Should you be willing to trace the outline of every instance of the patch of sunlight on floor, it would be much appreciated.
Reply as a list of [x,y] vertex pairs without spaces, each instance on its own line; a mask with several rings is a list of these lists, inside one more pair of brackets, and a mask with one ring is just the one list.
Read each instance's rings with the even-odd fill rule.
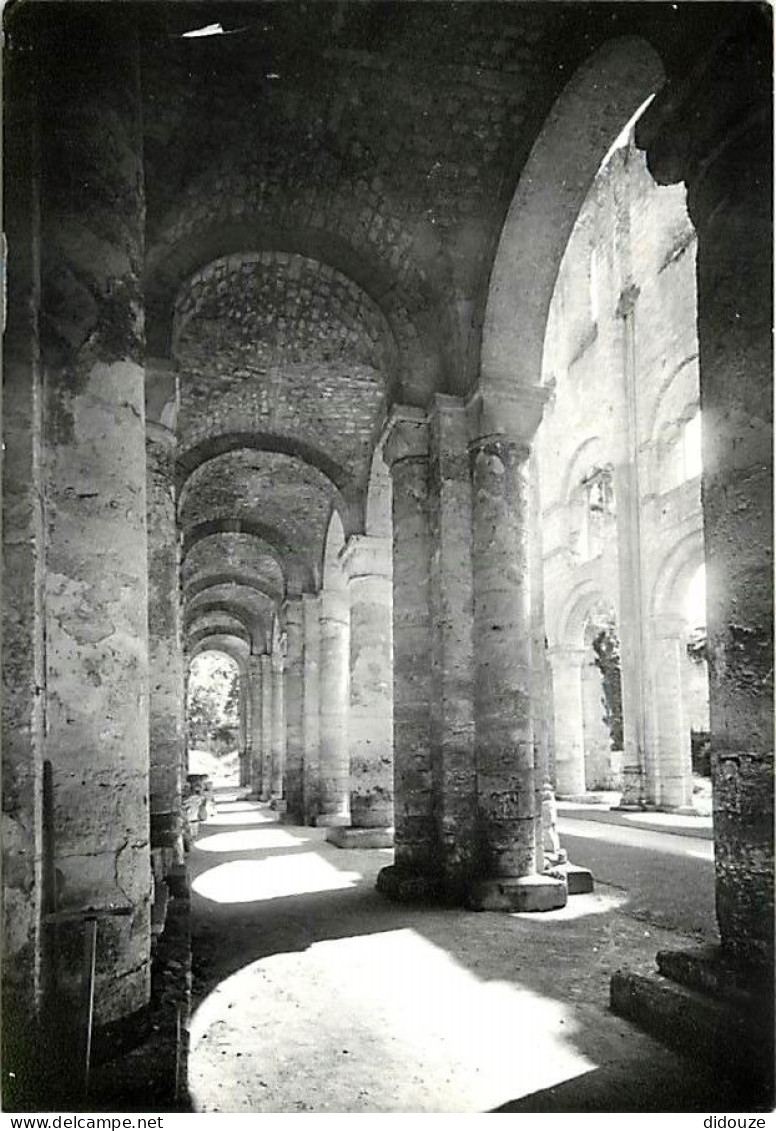
[[713,841],[673,834],[662,830],[646,830],[618,825],[565,818],[559,820],[559,831],[562,837],[567,836],[572,838],[591,839],[629,847],[635,847],[663,854],[687,856],[693,851],[700,853],[700,858],[713,860]]
[[290,834],[279,828],[269,828],[265,829],[249,829],[206,836],[196,841],[196,848],[205,852],[225,853],[274,849],[279,848],[289,848],[307,844],[308,840]]
[[192,890],[201,896],[216,903],[238,903],[259,902],[282,897],[350,888],[362,879],[361,873],[340,871],[316,853],[306,853],[302,855],[272,857],[262,860],[238,860],[215,866],[200,874],[192,883]]
[[210,823],[220,825],[259,825],[278,824],[276,814],[268,814],[259,810],[234,812],[231,807],[227,809],[218,808],[216,817],[212,818]]
[[593,915],[608,913],[620,907],[627,902],[628,897],[626,893],[617,893],[596,891],[588,894],[570,896],[565,907],[549,912],[516,912],[511,914],[511,918],[535,920],[542,922],[557,920],[574,920]]
[[228,806],[228,812],[256,812],[260,811],[259,805],[255,802],[234,800],[220,796],[216,796],[216,802],[218,806]]
[[628,823],[636,821],[640,823],[652,825],[670,832],[673,827],[707,829],[712,828],[712,816],[681,815],[668,813],[644,812],[633,813],[625,812],[621,814]]
[[485,981],[410,927],[397,930],[320,942],[301,953],[279,953],[255,962],[226,979],[200,1006],[192,1020],[189,1082],[196,1110],[291,1112],[484,1112],[519,1097],[566,1081],[598,1067],[575,1046],[583,1029],[573,1007],[509,981]]

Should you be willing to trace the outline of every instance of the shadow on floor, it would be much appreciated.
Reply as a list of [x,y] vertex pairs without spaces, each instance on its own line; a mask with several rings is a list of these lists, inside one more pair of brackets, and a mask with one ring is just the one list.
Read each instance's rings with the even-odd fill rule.
[[[515,916],[389,903],[373,889],[378,869],[391,861],[390,851],[339,850],[325,843],[323,830],[297,828],[276,822],[275,815],[259,805],[252,811],[220,801],[220,815],[209,823],[191,857],[193,888],[194,1009],[235,974],[270,956],[300,953],[319,943],[401,931],[412,932],[443,952],[479,982],[510,986],[567,1008],[574,1018],[559,1040],[598,1068],[491,1109],[500,1112],[535,1111],[656,1111],[757,1110],[748,1097],[740,1097],[731,1083],[712,1076],[692,1060],[673,1054],[608,1011],[609,977],[618,966],[653,970],[656,949],[689,941],[671,932],[653,929],[623,913],[628,893],[611,889],[573,899],[565,910],[542,916]],[[246,849],[205,852],[207,838],[250,831]],[[332,885],[326,890],[304,890],[304,858],[310,863],[311,888],[321,882]],[[222,865],[235,866],[236,896],[232,903],[224,885],[231,872]],[[266,898],[262,886],[271,875],[280,884],[272,898]],[[213,899],[197,891],[210,881]],[[261,831],[266,830],[269,847],[260,849]],[[254,875],[258,886],[254,893],[248,887]],[[285,877],[290,890],[281,892]],[[381,1110],[347,1107],[340,1110]]]

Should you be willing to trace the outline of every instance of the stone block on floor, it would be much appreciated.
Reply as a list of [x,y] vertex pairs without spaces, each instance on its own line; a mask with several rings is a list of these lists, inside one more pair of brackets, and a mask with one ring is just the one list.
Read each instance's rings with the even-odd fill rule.
[[620,969],[612,977],[610,985],[610,1003],[613,1012],[633,1022],[665,1044],[682,1052],[691,1050],[694,1058],[727,1075],[751,1094],[753,1111],[772,1104],[774,1089],[773,1036],[771,1026],[762,1024],[762,1010],[747,1009],[739,1002],[716,997],[673,981],[659,974],[648,975]]
[[542,875],[533,875],[524,877],[483,879],[475,881],[469,888],[468,905],[471,910],[480,911],[532,912],[540,912],[560,909],[567,904],[568,890],[565,881],[554,876]]
[[374,828],[331,827],[325,838],[327,842],[344,849],[360,849],[389,848],[394,846],[394,828],[379,827]]
[[594,889],[594,880],[591,872],[586,868],[567,862],[551,866],[547,873],[549,875],[566,882],[569,896],[592,893]]

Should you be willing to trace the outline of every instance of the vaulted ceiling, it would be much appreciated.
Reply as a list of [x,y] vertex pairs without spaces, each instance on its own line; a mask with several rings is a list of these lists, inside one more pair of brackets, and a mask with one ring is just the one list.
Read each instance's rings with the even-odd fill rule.
[[[688,18],[682,10],[667,18],[663,5],[531,3],[291,3],[149,4],[142,35],[147,207],[146,298],[148,352],[175,364],[180,384],[177,461],[186,627],[192,651],[215,639],[263,651],[283,597],[319,590],[329,520],[336,511],[346,535],[365,531],[370,470],[377,437],[392,402],[426,405],[436,391],[463,395],[477,381],[479,335],[493,254],[521,167],[554,100],[581,60],[608,37],[641,33],[667,57]],[[220,21],[226,34],[186,39],[183,33]]]

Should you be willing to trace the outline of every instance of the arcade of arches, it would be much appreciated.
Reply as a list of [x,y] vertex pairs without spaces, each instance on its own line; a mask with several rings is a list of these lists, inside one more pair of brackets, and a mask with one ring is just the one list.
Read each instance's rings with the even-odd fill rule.
[[[186,899],[187,682],[194,659],[216,651],[237,674],[236,738],[241,788],[293,825],[324,827],[333,846],[395,849],[376,884],[386,898],[509,912],[562,907],[569,891],[562,867],[547,868],[541,816],[545,781],[563,798],[614,789],[625,807],[693,810],[693,740],[710,753],[719,947],[661,957],[662,983],[707,994],[718,1011],[768,987],[773,963],[771,95],[769,12],[758,5],[295,3],[159,4],[29,5],[6,14],[5,201],[9,288],[4,344],[3,631],[4,1012],[8,1060],[23,1078],[31,1033],[56,1028],[56,1007],[78,997],[84,917],[98,915],[94,1048],[133,1046],[160,991],[154,965]],[[650,1028],[650,979],[620,971],[612,986],[614,1007]],[[220,20],[224,34],[186,34]]]

